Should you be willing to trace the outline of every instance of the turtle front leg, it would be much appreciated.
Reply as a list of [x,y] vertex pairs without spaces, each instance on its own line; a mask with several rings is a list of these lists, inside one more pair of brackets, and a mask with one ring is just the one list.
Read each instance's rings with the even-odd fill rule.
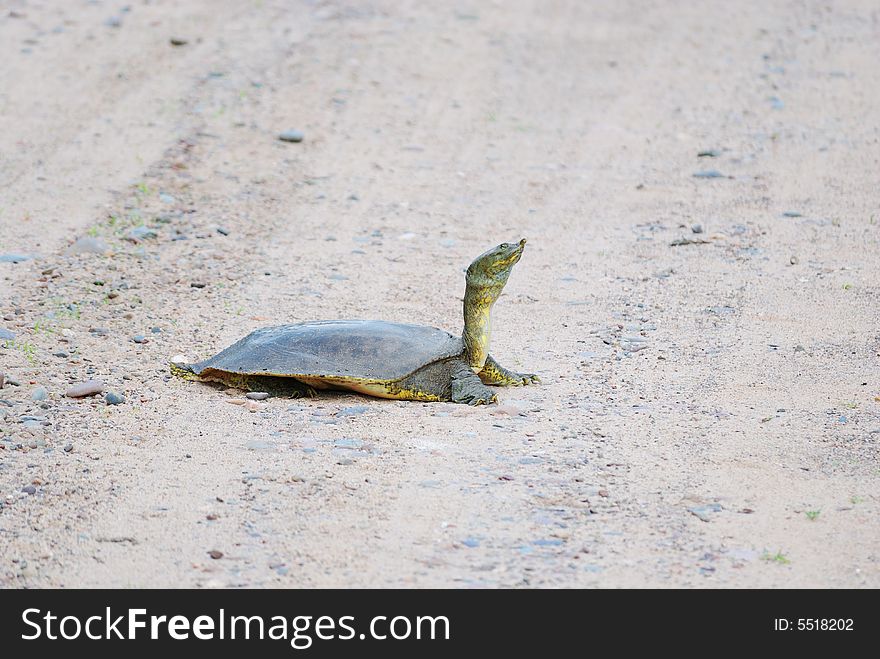
[[466,364],[462,363],[461,367],[456,370],[452,376],[451,395],[452,402],[473,405],[479,405],[497,402],[497,395],[483,383],[477,375]]
[[500,386],[521,386],[540,382],[539,376],[529,373],[519,373],[506,369],[497,362],[489,355],[482,370],[479,373],[479,378],[484,384]]

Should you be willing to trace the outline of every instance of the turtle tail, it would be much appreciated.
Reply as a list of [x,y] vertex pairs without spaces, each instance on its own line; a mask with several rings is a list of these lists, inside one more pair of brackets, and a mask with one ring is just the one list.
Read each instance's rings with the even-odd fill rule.
[[194,372],[191,365],[181,362],[173,361],[169,363],[169,367],[172,374],[183,379],[193,381],[201,381],[201,377]]

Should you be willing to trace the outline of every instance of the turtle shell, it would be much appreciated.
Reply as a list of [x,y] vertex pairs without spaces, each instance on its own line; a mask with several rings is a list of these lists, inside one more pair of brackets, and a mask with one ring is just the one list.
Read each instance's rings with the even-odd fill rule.
[[459,355],[463,352],[462,339],[437,328],[380,321],[338,320],[283,325],[258,329],[213,357],[190,366],[193,373],[200,374],[209,369],[241,374],[365,379],[385,381],[398,380],[431,363]]

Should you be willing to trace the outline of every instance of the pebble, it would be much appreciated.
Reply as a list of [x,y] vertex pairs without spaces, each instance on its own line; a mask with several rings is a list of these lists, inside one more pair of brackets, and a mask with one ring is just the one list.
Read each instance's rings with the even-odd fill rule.
[[98,380],[90,380],[70,387],[65,393],[65,396],[73,398],[79,398],[93,395],[101,393],[103,391],[104,383]]
[[109,405],[117,405],[121,404],[125,402],[125,397],[119,394],[112,392],[108,392],[105,396],[105,402]]
[[158,236],[156,231],[146,226],[137,226],[129,230],[126,235],[126,238],[131,241],[136,243],[144,240],[157,238]]
[[799,258],[796,256],[794,255],[790,257],[790,264],[793,265],[797,265],[799,262]]
[[55,356],[61,358],[68,358],[69,356],[68,352],[62,351],[59,351],[52,353],[54,357]]
[[206,287],[206,284],[203,282],[191,282],[190,286],[193,288],[202,289]]
[[11,253],[7,253],[5,254],[0,254],[0,262],[17,263],[23,262],[34,258],[30,255],[19,254]]
[[36,493],[36,487],[33,485],[28,485],[22,488],[22,492],[23,492],[27,494],[32,495]]
[[44,387],[38,387],[33,391],[31,395],[31,399],[35,401],[40,401],[48,399],[49,395],[47,389]]
[[691,226],[691,229],[694,234],[700,234],[704,232],[704,227],[700,224],[695,224]]
[[470,548],[474,548],[479,547],[480,543],[478,539],[469,537],[464,539],[461,541],[463,545]]
[[782,213],[783,217],[794,218],[802,217],[802,213],[795,211],[786,211]]
[[341,410],[337,412],[337,416],[354,416],[366,413],[369,409],[369,407],[361,405],[352,406],[346,407]]
[[693,174],[693,177],[700,178],[724,178],[724,174],[717,170],[712,169],[710,170],[704,170],[698,171]]
[[263,403],[257,402],[258,401],[248,400],[245,405],[246,409],[251,412],[256,412],[264,410],[267,406]]
[[94,254],[104,254],[109,251],[109,247],[105,241],[100,238],[88,236],[85,236],[78,239],[64,251],[69,255]]
[[184,38],[178,37],[172,37],[168,40],[172,46],[184,46],[188,44],[188,40]]
[[228,236],[230,234],[229,230],[223,227],[217,227],[216,229],[217,233],[218,233],[224,236]]
[[13,340],[17,334],[7,329],[0,327],[0,340]]
[[721,512],[722,508],[721,504],[717,503],[711,503],[705,505],[688,508],[689,512],[698,517],[702,521],[707,522],[711,521],[710,514],[713,513]]
[[718,157],[721,155],[721,151],[717,149],[709,149],[701,151],[696,155],[699,157]]
[[288,130],[283,132],[278,135],[278,139],[282,141],[293,143],[297,143],[303,141],[304,137],[304,133],[301,131],[293,129],[295,130]]
[[222,558],[224,556],[223,552],[222,552],[218,550],[211,550],[207,552],[211,559],[217,560]]
[[132,338],[132,341],[138,344],[144,344],[149,342],[149,340],[143,335],[137,335]]
[[269,393],[265,392],[249,392],[246,394],[246,398],[256,401],[261,401],[269,398]]
[[152,327],[151,329],[151,333],[155,334],[159,334],[162,332],[161,328],[157,327]]

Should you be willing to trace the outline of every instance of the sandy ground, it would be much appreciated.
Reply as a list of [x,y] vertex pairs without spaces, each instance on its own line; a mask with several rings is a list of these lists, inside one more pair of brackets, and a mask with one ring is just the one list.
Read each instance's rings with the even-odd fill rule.
[[[580,2],[576,0],[405,2],[11,0],[0,20],[0,328],[16,336],[0,349],[0,557],[0,584],[6,587],[69,586],[423,586],[880,587],[880,354],[878,166],[880,162],[880,15],[875,2]],[[228,404],[242,393],[170,378],[166,363],[177,352],[203,359],[260,325],[328,318],[385,318],[460,330],[464,267],[489,246],[525,236],[530,242],[496,308],[492,352],[511,368],[539,372],[542,386],[500,390],[500,405],[486,408],[376,400],[347,394],[246,406]],[[127,400],[121,405],[63,396],[69,385],[95,378]],[[298,145],[276,139],[287,128],[305,132]],[[105,254],[68,249],[82,237]]]

